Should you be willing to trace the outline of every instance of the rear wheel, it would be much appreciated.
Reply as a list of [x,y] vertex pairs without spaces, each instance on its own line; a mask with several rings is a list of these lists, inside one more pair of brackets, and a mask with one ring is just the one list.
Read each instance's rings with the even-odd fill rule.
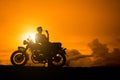
[[58,53],[51,57],[50,58],[48,61],[48,67],[60,67],[64,66],[66,62],[66,58],[64,53],[58,52]]
[[29,57],[21,51],[17,50],[19,51],[12,52],[14,53],[12,54],[10,60],[11,58],[11,63],[15,66],[23,66],[27,63],[28,59],[27,57]]

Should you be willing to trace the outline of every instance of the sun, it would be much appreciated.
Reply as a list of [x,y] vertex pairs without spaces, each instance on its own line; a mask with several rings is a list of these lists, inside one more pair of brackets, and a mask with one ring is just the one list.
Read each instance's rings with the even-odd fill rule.
[[35,41],[35,34],[32,32],[27,32],[29,33],[25,33],[23,37],[23,40],[29,39],[33,41],[34,43]]

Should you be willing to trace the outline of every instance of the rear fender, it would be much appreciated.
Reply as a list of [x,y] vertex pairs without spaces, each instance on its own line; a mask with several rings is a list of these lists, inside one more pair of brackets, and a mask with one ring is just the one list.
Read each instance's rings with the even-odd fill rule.
[[67,49],[65,48],[64,48],[61,50],[59,51],[63,54],[66,54],[65,50]]

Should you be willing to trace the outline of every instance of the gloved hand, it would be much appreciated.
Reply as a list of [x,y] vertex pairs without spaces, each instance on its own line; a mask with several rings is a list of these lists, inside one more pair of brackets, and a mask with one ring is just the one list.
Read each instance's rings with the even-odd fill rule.
[[48,30],[45,30],[46,33],[48,33]]

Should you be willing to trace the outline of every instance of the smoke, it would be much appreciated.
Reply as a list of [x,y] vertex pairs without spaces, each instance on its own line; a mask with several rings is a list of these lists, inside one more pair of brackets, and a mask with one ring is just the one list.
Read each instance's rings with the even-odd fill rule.
[[68,67],[87,67],[91,66],[92,62],[90,61],[92,61],[90,57],[92,56],[90,55],[82,55],[78,50],[74,49],[70,50],[68,50],[66,51],[67,55],[66,56],[67,60],[66,65]]
[[[120,66],[120,48],[113,48],[113,49],[110,53],[109,50],[108,45],[106,44],[101,43],[99,40],[100,39],[94,39],[92,42],[88,43],[88,45],[92,51],[92,55],[82,55],[79,51],[74,49],[72,50],[67,50],[67,52],[66,50],[67,54],[66,58],[67,56],[67,61],[66,66],[73,67],[87,67],[102,66]],[[119,40],[118,41],[119,43]]]
[[93,62],[93,66],[105,66],[106,64],[106,60],[109,56],[109,50],[106,44],[100,43],[101,42],[97,39],[95,39],[90,43],[88,45],[92,51],[92,56],[94,60]]
[[119,63],[120,59],[119,56],[120,58],[120,49],[118,48],[113,48],[113,51],[111,52],[109,52],[109,49],[106,44],[101,43],[98,39],[96,39],[94,40],[89,44],[88,45],[91,49],[93,52],[92,53],[93,57],[95,60],[93,66],[120,66],[120,61]]
[[117,38],[113,40],[110,45],[114,47],[120,48],[120,38]]
[[114,48],[112,52],[110,54],[108,58],[106,58],[107,65],[110,66],[120,66],[120,49],[118,48]]

